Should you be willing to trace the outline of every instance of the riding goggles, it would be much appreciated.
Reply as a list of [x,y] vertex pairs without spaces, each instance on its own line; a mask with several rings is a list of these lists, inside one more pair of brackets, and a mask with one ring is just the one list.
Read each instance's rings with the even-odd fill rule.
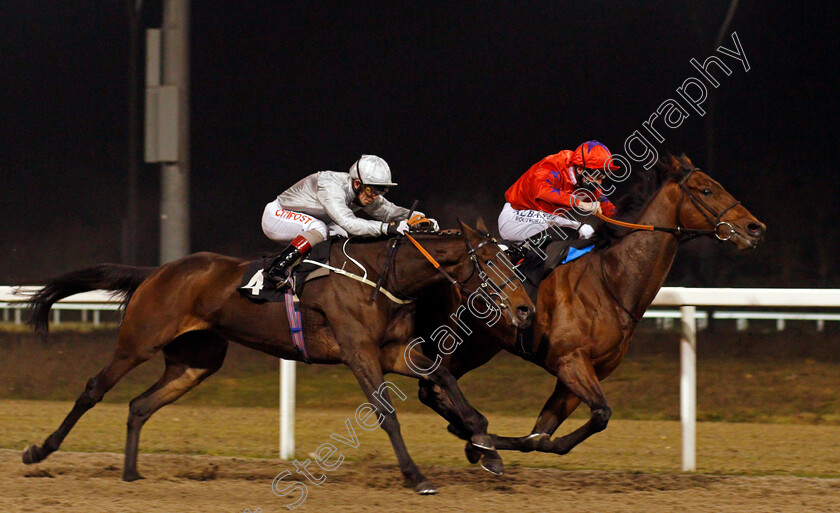
[[361,192],[362,192],[375,198],[375,197],[386,194],[390,188],[386,187],[379,187],[371,185],[363,185],[361,188]]

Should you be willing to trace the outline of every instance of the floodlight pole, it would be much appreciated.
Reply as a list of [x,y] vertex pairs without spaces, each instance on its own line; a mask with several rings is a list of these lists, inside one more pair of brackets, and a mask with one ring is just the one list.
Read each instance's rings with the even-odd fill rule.
[[177,156],[175,161],[164,161],[161,165],[161,198],[160,215],[161,227],[160,262],[165,263],[186,256],[189,252],[189,73],[189,0],[164,0],[162,36],[163,42],[163,81],[165,85],[174,86],[177,90]]

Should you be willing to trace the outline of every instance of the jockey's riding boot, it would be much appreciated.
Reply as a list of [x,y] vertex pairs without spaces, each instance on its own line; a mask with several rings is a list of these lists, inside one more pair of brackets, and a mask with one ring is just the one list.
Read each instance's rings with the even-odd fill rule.
[[544,252],[551,242],[560,241],[571,241],[577,239],[579,235],[576,230],[565,227],[556,227],[544,230],[528,238],[523,244],[523,248],[527,250],[528,244],[532,248],[536,248],[540,252]]
[[513,265],[517,265],[522,262],[528,253],[528,248],[524,246],[524,243],[518,243],[520,244],[512,245],[514,244],[507,245],[507,249],[505,249],[505,253],[510,261]]
[[275,283],[277,289],[283,289],[289,286],[289,280],[292,268],[304,258],[311,248],[310,243],[302,236],[298,236],[276,257],[264,268],[264,275],[271,281]]
[[525,252],[525,256],[519,263],[518,268],[534,285],[538,285],[548,270],[552,270],[559,262],[546,262],[551,257],[546,252],[549,246],[552,242],[567,241],[569,244],[578,237],[577,232],[571,228],[561,227],[554,227],[542,231],[526,239],[522,244],[519,249]]
[[506,254],[514,265],[522,264],[526,259],[533,260],[539,254],[543,253],[544,250],[551,241],[551,236],[550,231],[548,229],[531,236],[517,245],[513,245],[506,250]]

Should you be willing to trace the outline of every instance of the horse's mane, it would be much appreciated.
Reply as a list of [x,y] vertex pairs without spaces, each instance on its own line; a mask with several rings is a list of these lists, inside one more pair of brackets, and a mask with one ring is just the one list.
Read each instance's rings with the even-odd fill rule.
[[[665,156],[657,159],[653,166],[648,169],[643,168],[635,173],[634,181],[626,193],[613,202],[616,206],[617,214],[614,219],[627,222],[635,222],[659,189],[668,182],[681,180],[693,166],[692,162],[683,154],[676,158],[667,151]],[[633,231],[604,222],[596,230],[593,241],[598,249],[607,248]]]

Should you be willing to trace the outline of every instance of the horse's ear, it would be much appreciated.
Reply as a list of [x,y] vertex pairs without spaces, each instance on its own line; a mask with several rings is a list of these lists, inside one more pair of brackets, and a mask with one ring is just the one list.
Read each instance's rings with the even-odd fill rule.
[[458,218],[456,218],[459,226],[462,233],[466,234],[470,234],[475,231],[474,230]]
[[694,166],[690,159],[689,159],[685,153],[682,153],[679,157],[679,159],[684,167],[686,167],[690,169],[694,168]]
[[489,233],[489,231],[483,218],[483,217],[479,216],[476,223],[476,230],[480,232],[485,234]]
[[676,170],[681,168],[681,164],[679,160],[672,154],[666,149],[665,155],[665,159],[667,163],[672,169]]

